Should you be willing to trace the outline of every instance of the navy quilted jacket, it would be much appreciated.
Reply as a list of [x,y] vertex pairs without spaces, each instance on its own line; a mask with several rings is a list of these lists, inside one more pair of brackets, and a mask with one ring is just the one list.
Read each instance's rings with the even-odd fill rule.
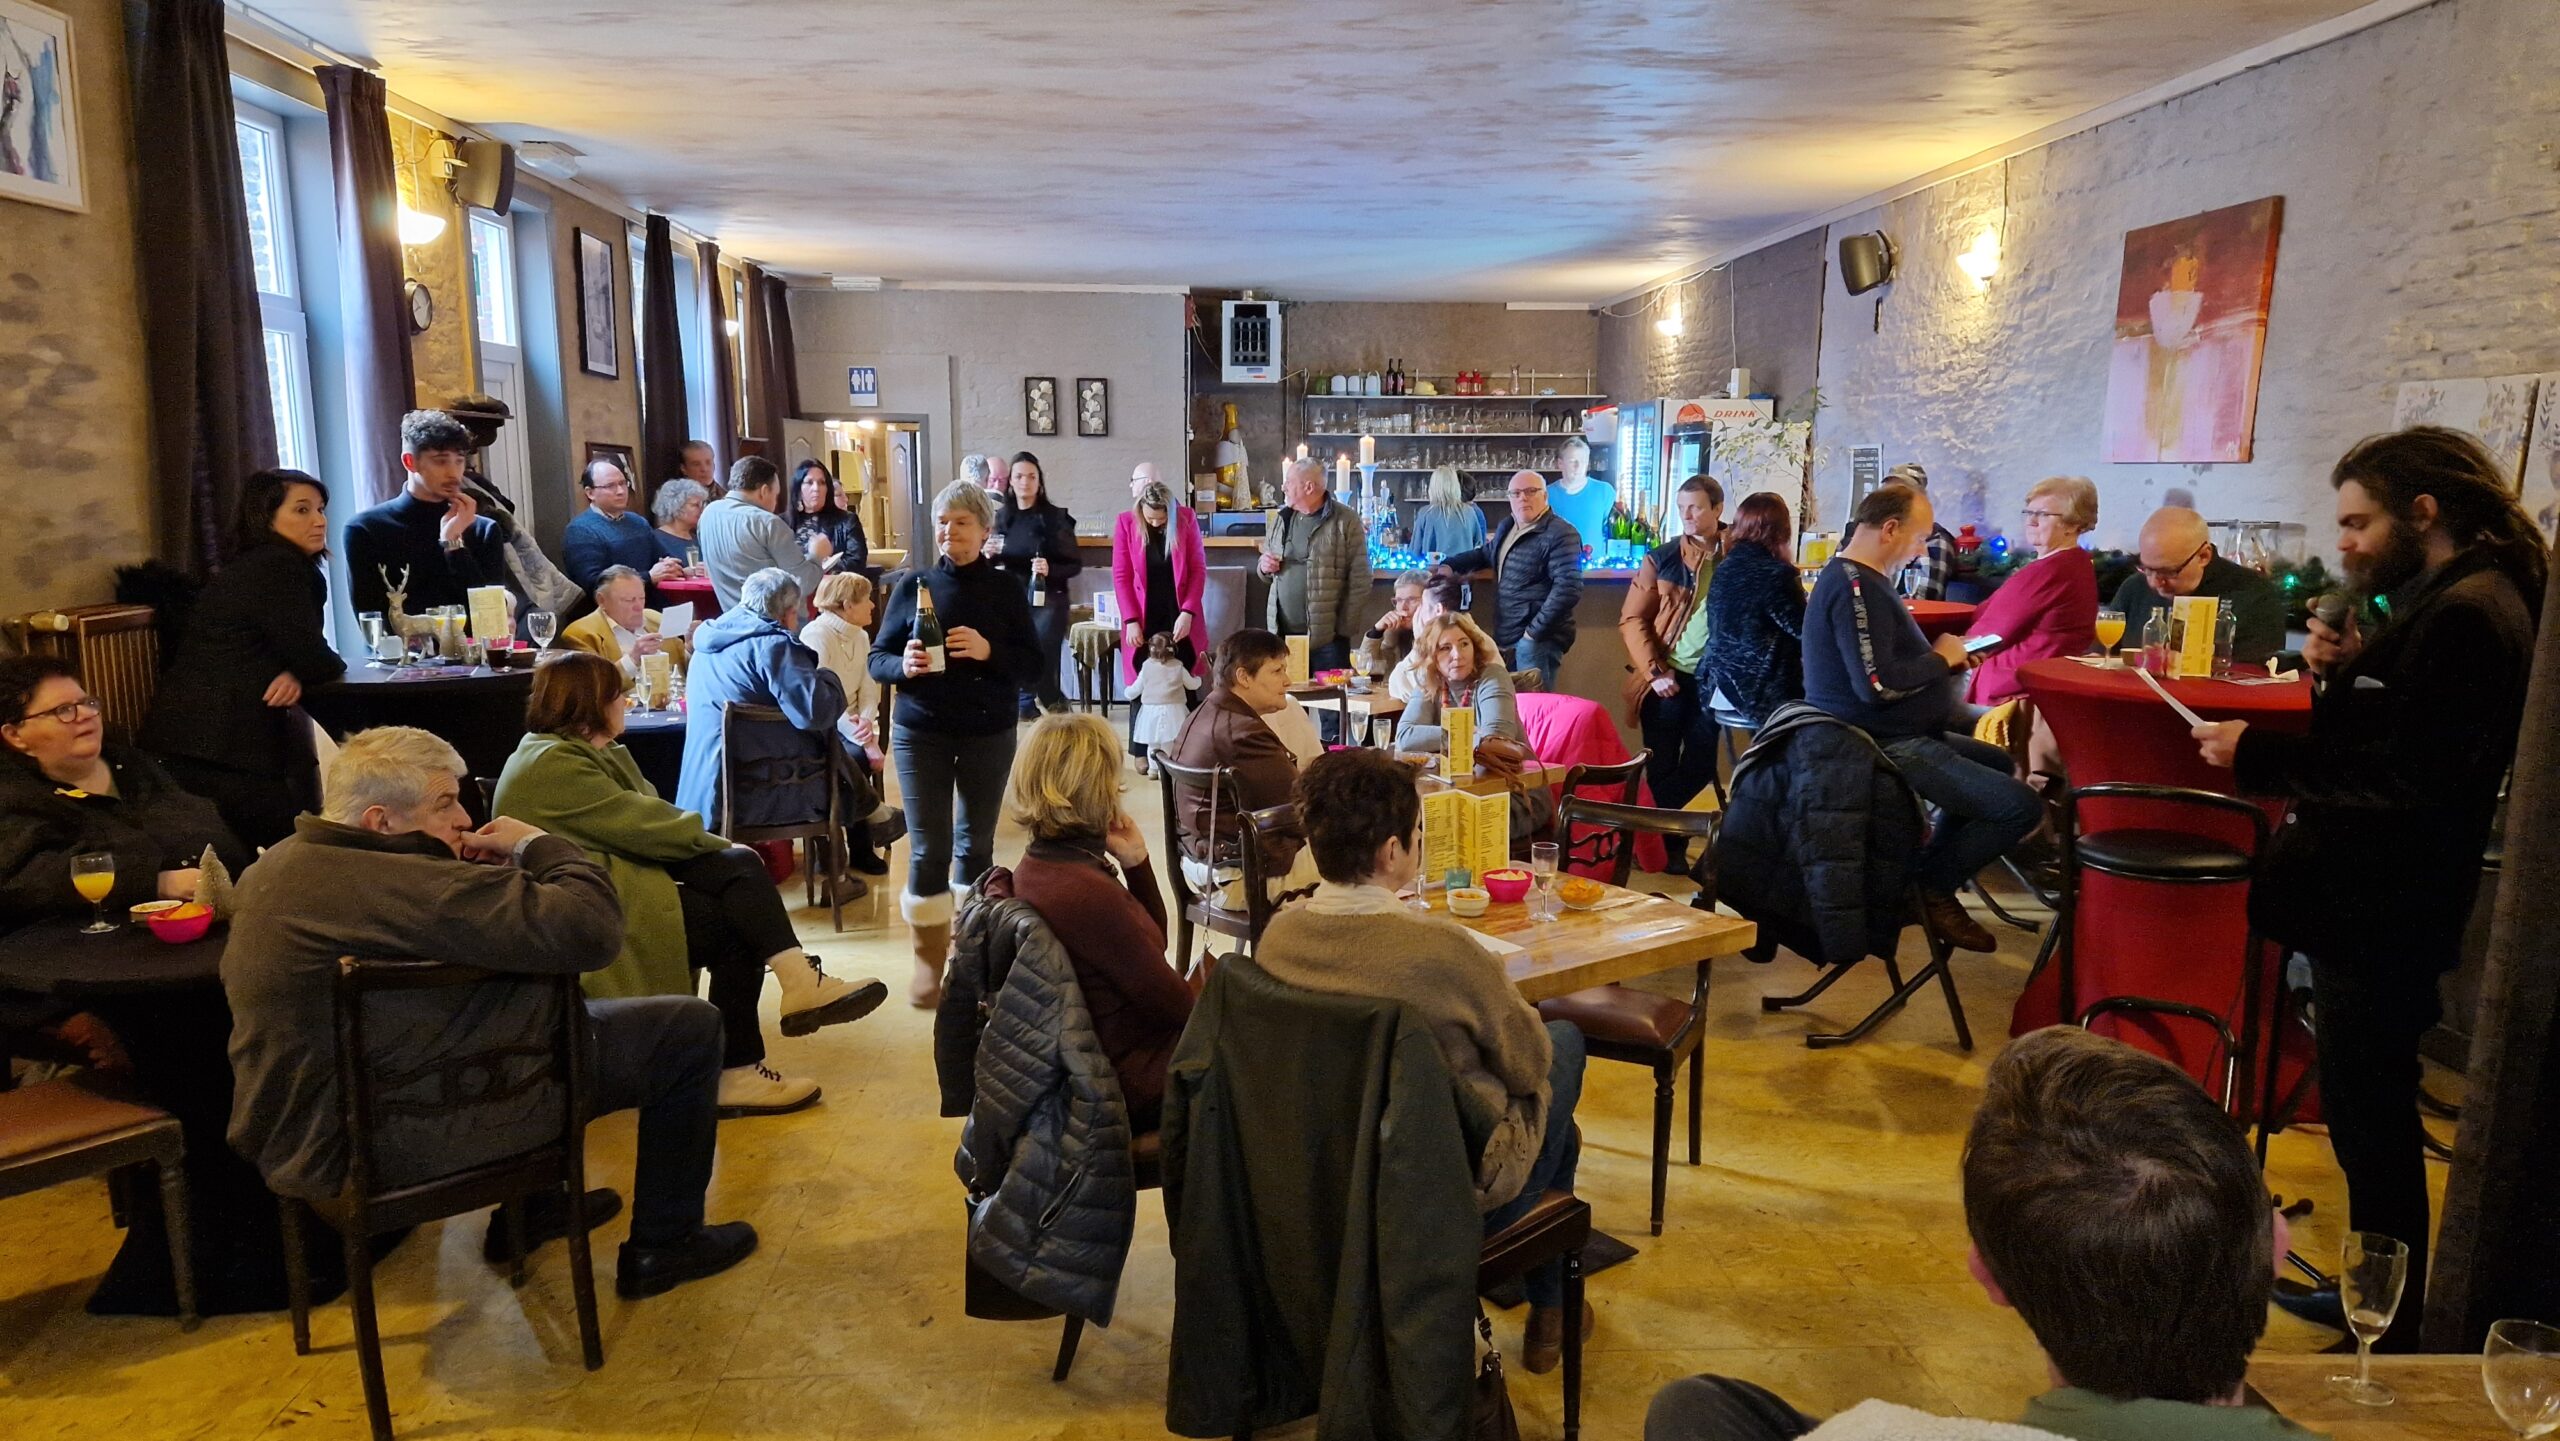
[[1780,705],[1803,698],[1802,632],[1807,600],[1794,566],[1759,543],[1746,541],[1732,545],[1719,563],[1707,594],[1709,638],[1699,669],[1753,728],[1761,726]]
[[1761,927],[1761,946],[1783,946],[1821,965],[1849,964],[1869,955],[1890,957],[1909,918],[1910,867],[1925,835],[1917,800],[1873,740],[1855,728],[1801,702],[1775,712],[1734,771],[1726,817],[1713,848],[1718,898]]

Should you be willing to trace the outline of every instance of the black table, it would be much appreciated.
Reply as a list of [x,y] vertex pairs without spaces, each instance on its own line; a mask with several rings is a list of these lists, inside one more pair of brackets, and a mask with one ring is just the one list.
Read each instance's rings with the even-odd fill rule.
[[472,776],[496,778],[522,736],[533,670],[447,667],[389,667],[360,662],[339,679],[306,692],[302,707],[337,738],[382,725],[405,725],[427,730],[454,745]]
[[179,946],[160,942],[144,925],[126,924],[109,934],[81,934],[86,917],[55,917],[34,922],[0,937],[0,987],[73,1000],[133,996],[216,985],[228,927],[219,921],[202,939]]
[[644,778],[656,789],[660,798],[673,803],[680,778],[688,714],[681,710],[642,711],[635,708],[627,714],[620,741],[631,753]]

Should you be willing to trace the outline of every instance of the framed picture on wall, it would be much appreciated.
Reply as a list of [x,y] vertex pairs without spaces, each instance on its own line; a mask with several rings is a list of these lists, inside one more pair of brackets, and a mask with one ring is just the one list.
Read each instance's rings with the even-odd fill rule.
[[615,307],[616,245],[582,228],[574,231],[579,335],[579,362],[582,372],[608,378],[618,378],[618,336]]
[[1109,435],[1108,410],[1108,380],[1101,378],[1078,378],[1075,383],[1077,410],[1077,435],[1085,437],[1104,437]]
[[85,175],[74,80],[72,21],[68,15],[22,0],[0,0],[0,101],[0,195],[76,212],[86,210]]
[[589,441],[585,447],[585,464],[591,464],[600,459],[612,460],[621,468],[626,478],[633,482],[632,502],[636,506],[641,506],[643,486],[633,460],[633,447],[626,444]]
[[1025,433],[1034,436],[1054,436],[1059,433],[1058,424],[1056,382],[1055,377],[1025,377],[1024,388]]

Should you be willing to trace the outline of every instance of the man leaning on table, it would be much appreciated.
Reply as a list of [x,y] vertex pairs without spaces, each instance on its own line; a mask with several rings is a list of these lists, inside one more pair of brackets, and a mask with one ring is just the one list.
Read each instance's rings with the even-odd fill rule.
[[2073,1027],[2050,1027],[2018,1039],[1994,1062],[1962,1153],[1962,1194],[1971,1274],[1995,1304],[2018,1311],[2044,1352],[2053,1388],[2029,1401],[2019,1423],[1941,1416],[1871,1398],[1821,1424],[1754,1383],[1708,1374],[1673,1382],[1653,1398],[1644,1441],[2026,1441],[2302,1441],[2315,1435],[2255,1401],[2244,1382],[2249,1358],[2266,1324],[2268,1295],[2290,1239],[2240,1127],[2180,1070],[2153,1055]]
[[[2548,563],[2543,536],[2510,492],[2503,469],[2472,436],[2439,427],[2418,427],[2361,441],[2333,467],[2339,552],[2358,598],[2387,601],[2388,621],[2368,635],[2349,612],[2340,629],[2314,619],[2303,658],[2319,680],[2308,733],[2290,736],[2234,720],[2195,728],[2204,760],[2233,768],[2238,791],[2295,801],[2250,890],[2253,926],[2307,959],[2311,970],[2323,1118],[2347,1186],[2351,1226],[2402,1240],[2409,1248],[2407,1289],[2381,1350],[2413,1350],[2422,1316],[2431,1223],[2418,1103],[2420,1040],[2439,1018],[2438,978],[2458,964],[2502,783],[2515,751]],[[2334,1293],[2280,1294],[2287,1308],[2344,1329]]]
[[2122,582],[2112,603],[2124,615],[2126,644],[2138,643],[2150,615],[2177,597],[2198,596],[2216,598],[2236,611],[2238,623],[2231,658],[2242,664],[2261,665],[2285,646],[2286,606],[2281,592],[2272,578],[2222,557],[2211,541],[2206,521],[2197,511],[2182,507],[2165,507],[2154,512],[2143,524],[2138,541],[2137,570]]

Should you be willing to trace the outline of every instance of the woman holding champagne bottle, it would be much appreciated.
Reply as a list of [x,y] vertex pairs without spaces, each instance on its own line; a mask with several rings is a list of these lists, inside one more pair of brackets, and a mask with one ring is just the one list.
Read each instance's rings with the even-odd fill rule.
[[985,488],[965,478],[947,485],[935,499],[933,531],[939,559],[904,573],[888,596],[867,662],[872,679],[897,689],[887,747],[908,819],[912,855],[900,912],[912,930],[915,966],[908,997],[919,1009],[938,1006],[954,911],[951,887],[971,885],[991,864],[996,828],[1014,751],[1017,698],[1048,660],[1024,587],[995,567],[984,551],[997,511]]
[[[29,656],[0,661],[0,734],[10,764],[0,765],[0,928],[51,915],[90,915],[98,904],[115,913],[144,900],[193,898],[200,879],[198,863],[208,845],[235,873],[251,859],[210,801],[186,792],[149,755],[105,741],[100,707],[68,665],[50,656]],[[112,858],[103,884],[95,868],[75,868],[74,859],[102,854]]]

